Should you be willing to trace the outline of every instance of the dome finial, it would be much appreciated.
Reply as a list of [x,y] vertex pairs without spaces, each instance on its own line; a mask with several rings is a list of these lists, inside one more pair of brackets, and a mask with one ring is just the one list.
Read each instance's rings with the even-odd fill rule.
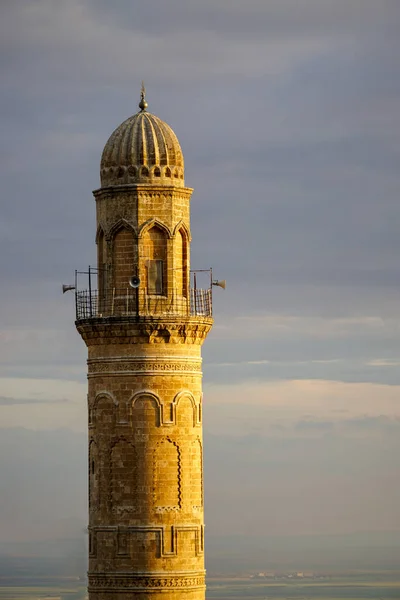
[[139,107],[141,110],[142,111],[146,111],[148,104],[145,99],[146,91],[143,80],[142,82],[141,91],[141,99],[139,103]]

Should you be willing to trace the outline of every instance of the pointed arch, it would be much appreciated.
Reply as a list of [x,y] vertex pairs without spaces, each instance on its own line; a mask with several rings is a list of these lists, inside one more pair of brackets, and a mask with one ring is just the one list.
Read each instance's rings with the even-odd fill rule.
[[100,224],[99,224],[96,235],[97,253],[97,263],[98,271],[97,275],[99,295],[99,299],[103,300],[105,288],[106,282],[106,263],[107,259],[106,244],[104,230]]
[[168,239],[170,235],[169,229],[154,219],[142,229],[142,242],[141,246],[142,250],[142,261],[146,284],[146,291],[148,295],[166,296],[167,292],[168,286],[167,282],[168,272],[167,262],[168,260]]
[[163,223],[163,222],[155,218],[153,218],[143,223],[139,229],[138,234],[138,238],[142,238],[144,234],[146,234],[148,230],[155,226],[162,230],[170,240],[171,236],[172,237],[171,231],[168,226]]
[[155,166],[153,170],[153,176],[156,177],[161,177],[161,170],[159,166]]
[[189,267],[188,250],[189,246],[188,237],[188,230],[186,224],[182,221],[180,221],[174,230],[174,264],[175,284],[175,288],[178,295],[187,298],[189,290],[188,291],[189,275]]
[[107,233],[107,237],[110,239],[113,239],[120,229],[125,229],[131,232],[135,236],[133,237],[137,237],[137,231],[133,224],[129,221],[123,218],[120,218],[110,227]]
[[117,297],[124,295],[129,285],[129,281],[133,274],[136,262],[137,246],[136,242],[137,238],[135,229],[129,222],[124,219],[119,219],[110,230],[112,241],[112,286],[115,290]]
[[177,235],[178,231],[183,230],[185,233],[189,242],[192,240],[190,231],[185,221],[181,220],[174,226],[173,233],[172,232],[173,237]]
[[102,224],[103,223],[99,223],[97,229],[95,239],[95,241],[97,244],[101,235],[105,235],[105,229]]

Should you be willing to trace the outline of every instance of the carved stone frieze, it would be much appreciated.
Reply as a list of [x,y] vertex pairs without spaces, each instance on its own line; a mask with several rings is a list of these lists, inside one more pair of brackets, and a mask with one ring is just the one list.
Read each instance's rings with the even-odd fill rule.
[[205,575],[187,576],[167,576],[163,577],[143,576],[128,575],[106,574],[108,575],[92,574],[89,573],[89,591],[96,591],[116,589],[149,589],[194,588],[203,587],[205,584]]
[[116,344],[174,344],[201,345],[204,341],[212,326],[213,321],[211,317],[197,317],[179,318],[161,319],[140,317],[141,321],[137,322],[132,317],[107,317],[105,318],[91,318],[86,320],[82,319],[76,323],[77,329],[88,346]]
[[156,373],[161,372],[184,373],[201,373],[201,362],[177,362],[173,361],[169,362],[164,362],[159,360],[149,361],[150,360],[143,361],[127,360],[122,358],[120,362],[114,361],[88,362],[88,371],[89,375],[110,373],[131,372],[139,372]]

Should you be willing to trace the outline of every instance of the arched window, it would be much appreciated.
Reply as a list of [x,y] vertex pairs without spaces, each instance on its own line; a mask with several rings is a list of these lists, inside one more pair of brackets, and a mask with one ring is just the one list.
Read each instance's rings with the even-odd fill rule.
[[146,270],[147,278],[147,293],[150,295],[166,295],[167,283],[167,237],[165,232],[159,227],[155,225],[144,234],[143,239],[143,246]]
[[113,284],[117,294],[120,293],[125,292],[129,285],[129,280],[131,279],[134,269],[134,242],[132,232],[125,228],[122,228],[117,231],[113,241],[113,274],[114,280]]
[[147,177],[149,176],[149,171],[147,167],[143,166],[141,169],[141,175]]
[[105,259],[106,252],[105,251],[105,243],[104,234],[102,230],[100,230],[97,237],[98,264],[98,278],[99,298],[103,299],[105,291],[106,282],[105,281],[105,270],[106,266]]
[[165,176],[167,177],[171,177],[171,171],[169,167],[166,167],[165,172]]
[[187,297],[188,289],[188,248],[187,237],[186,232],[180,228],[178,237],[182,238],[180,243],[182,247],[181,256],[182,282],[182,296]]
[[159,167],[155,167],[154,172],[154,176],[156,177],[160,177],[161,175],[161,171]]

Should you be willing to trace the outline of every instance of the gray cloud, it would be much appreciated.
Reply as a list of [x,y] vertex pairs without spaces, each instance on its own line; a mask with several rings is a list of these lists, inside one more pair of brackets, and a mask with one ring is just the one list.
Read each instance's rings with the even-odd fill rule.
[[27,398],[25,399],[9,397],[0,396],[0,406],[13,406],[22,405],[45,404],[52,404],[65,403],[70,401],[64,398],[65,399],[60,399],[50,400],[35,398]]
[[[217,320],[229,327],[233,316],[277,311],[293,314],[400,316],[397,285],[400,274],[397,263],[400,178],[398,174],[400,97],[397,28],[399,9],[397,2],[360,0],[285,2],[248,2],[220,2],[186,3],[184,11],[179,3],[145,3],[132,9],[131,3],[92,2],[57,4],[44,0],[2,3],[1,34],[3,93],[1,100],[3,135],[0,145],[3,194],[0,257],[0,277],[8,282],[2,319],[4,330],[11,324],[59,329],[51,345],[42,344],[33,361],[48,365],[84,357],[80,342],[72,330],[72,304],[59,295],[59,284],[70,279],[74,268],[95,262],[94,205],[90,190],[98,185],[98,165],[102,146],[118,122],[135,110],[140,79],[147,80],[150,108],[174,126],[185,152],[188,184],[196,187],[192,206],[193,266],[214,265],[215,273],[228,279],[228,291],[214,295]],[[345,380],[396,377],[361,365],[364,359],[396,355],[399,338],[396,329],[391,336],[354,332],[345,340],[310,340],[303,334],[283,340],[280,335],[233,345],[221,336],[210,336],[206,353],[209,362],[273,359],[283,361],[334,358],[350,361],[347,365],[303,368],[303,376],[334,376]],[[262,367],[253,366],[241,370],[242,377],[259,375]],[[273,367],[279,376],[293,377],[293,368]],[[30,342],[21,349],[24,355],[32,354]]]
[[[214,290],[216,325],[204,348],[205,382],[205,463],[208,530],[217,535],[228,533],[255,535],[364,529],[391,530],[397,526],[400,491],[398,484],[399,420],[388,416],[355,416],[349,401],[348,412],[319,417],[302,407],[285,419],[248,397],[244,386],[242,404],[207,404],[209,384],[319,379],[328,381],[399,383],[399,240],[400,79],[398,26],[400,6],[397,0],[250,0],[145,2],[90,0],[56,3],[49,0],[13,0],[0,4],[1,110],[0,170],[2,193],[0,228],[0,274],[1,280],[0,355],[2,377],[84,379],[86,349],[73,327],[73,297],[61,296],[60,284],[70,282],[74,269],[95,263],[95,206],[90,191],[98,186],[100,152],[111,131],[136,108],[141,79],[146,81],[150,109],[174,127],[185,153],[187,184],[195,188],[192,206],[192,267],[214,266],[215,276],[228,279],[227,291]],[[40,538],[62,516],[86,519],[85,436],[64,432],[32,432],[3,429],[0,438],[0,464],[5,493],[0,512],[2,539]],[[1,396],[0,407],[46,403],[28,396],[23,399]]]

